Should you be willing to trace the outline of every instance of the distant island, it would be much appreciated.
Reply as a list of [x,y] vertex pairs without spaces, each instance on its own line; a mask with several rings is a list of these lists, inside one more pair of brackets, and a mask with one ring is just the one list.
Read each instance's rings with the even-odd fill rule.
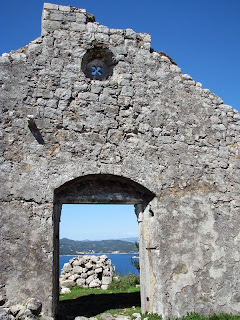
[[59,244],[59,255],[73,255],[84,254],[105,253],[118,254],[125,253],[138,254],[138,250],[133,241],[119,240],[106,240],[92,241],[88,240],[78,241],[72,240],[65,238],[61,238]]

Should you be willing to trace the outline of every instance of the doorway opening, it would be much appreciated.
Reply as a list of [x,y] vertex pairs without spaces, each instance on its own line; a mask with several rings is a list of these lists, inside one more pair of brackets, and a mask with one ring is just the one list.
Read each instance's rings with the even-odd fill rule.
[[[77,316],[85,316],[90,317],[105,312],[110,309],[140,308],[140,280],[139,271],[134,265],[135,262],[139,262],[138,256],[139,252],[135,243],[138,243],[138,227],[137,218],[135,214],[135,209],[133,205],[100,204],[63,204],[61,213],[59,249],[60,293],[71,291],[71,293],[60,294],[60,313],[69,319],[73,319]],[[71,287],[67,290],[65,286]]]
[[[67,205],[79,204],[83,206],[86,205],[90,206],[95,205],[105,205],[109,206],[116,205],[120,205],[117,207],[129,206],[134,207],[135,214],[142,223],[143,212],[147,207],[149,202],[156,196],[150,191],[141,185],[127,178],[113,175],[103,174],[98,175],[90,175],[81,177],[68,182],[63,185],[55,191],[54,212],[54,219],[55,223],[54,234],[54,264],[53,268],[54,276],[53,290],[54,302],[53,308],[56,316],[61,317],[61,313],[62,313],[59,302],[59,244],[60,234],[59,236],[60,226],[61,214]],[[140,262],[140,277],[142,285],[141,286],[141,301],[145,302],[145,292],[144,287],[147,280],[143,278],[147,274],[145,271],[145,265],[141,266]],[[89,310],[85,314],[85,316],[95,316],[91,312],[93,308],[85,299],[81,299],[81,305],[85,305],[85,310]],[[69,318],[73,317],[80,315],[71,311],[76,301],[67,305]],[[141,250],[141,232],[139,232],[140,251],[144,254],[144,250]],[[114,224],[120,225],[118,217]],[[130,295],[125,299],[129,301]],[[108,297],[104,297],[104,300],[107,301]],[[146,261],[146,257],[143,257],[143,261]],[[118,297],[118,299],[123,299],[123,297]],[[89,250],[96,251],[95,249],[91,249]],[[126,227],[127,222],[126,220],[125,225]],[[77,250],[76,250],[76,252],[82,252]],[[89,232],[87,238],[89,238]]]

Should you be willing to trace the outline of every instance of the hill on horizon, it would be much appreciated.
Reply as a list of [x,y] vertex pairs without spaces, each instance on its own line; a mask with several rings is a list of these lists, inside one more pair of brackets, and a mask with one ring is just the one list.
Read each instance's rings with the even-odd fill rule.
[[91,240],[78,241],[65,238],[61,238],[59,242],[59,255],[74,255],[78,254],[97,253],[130,253],[137,254],[138,250],[135,245],[135,241],[133,242],[121,240],[107,240],[89,241]]

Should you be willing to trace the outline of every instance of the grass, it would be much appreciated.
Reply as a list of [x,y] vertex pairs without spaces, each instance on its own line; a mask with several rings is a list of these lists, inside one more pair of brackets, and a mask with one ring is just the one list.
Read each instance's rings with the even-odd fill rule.
[[[143,314],[141,312],[141,308],[139,307],[131,307],[133,308],[121,309],[111,309],[104,312],[105,313],[109,313],[113,316],[115,317],[120,315],[129,316],[132,318],[130,319],[136,319],[132,317],[133,312],[134,313],[140,313],[141,315],[141,319],[144,320],[144,319],[151,320],[160,320],[163,318],[159,315],[155,314],[147,314],[149,313]],[[240,320],[240,316],[236,315],[222,313],[218,314],[214,314],[210,316],[205,316],[194,313],[191,313],[184,317],[178,318],[178,320]],[[100,315],[95,316],[100,320]]]
[[[71,293],[62,295],[60,295],[60,301],[72,299],[76,299],[80,297],[85,296],[92,294],[105,294],[126,293],[139,292],[140,288],[135,286],[140,283],[139,276],[130,274],[125,276],[119,277],[119,281],[114,281],[110,284],[108,289],[104,290],[93,288],[85,288],[75,287],[71,288]],[[108,313],[115,317],[120,315],[124,316],[128,316],[132,319],[134,319],[132,316],[133,313],[140,313],[142,320],[147,318],[147,320],[160,320],[163,318],[156,314],[141,314],[141,308],[133,306],[132,308],[116,309],[110,309],[105,311],[104,313]],[[235,315],[222,313],[218,314],[214,314],[208,317],[194,313],[192,313],[180,318],[179,320],[240,320],[240,315]],[[95,317],[100,320],[101,313]]]
[[182,320],[240,320],[240,316],[236,315],[222,313],[218,314],[214,314],[210,316],[206,317],[208,316],[199,315],[195,313],[191,313],[184,317],[180,318]]
[[[104,313],[108,313],[112,315],[114,317],[116,317],[120,315],[123,316],[130,316],[132,319],[132,314],[135,313],[140,313],[141,315],[141,309],[142,308],[133,306],[132,308],[116,309],[110,309],[104,312]],[[100,320],[101,318],[101,314],[100,314],[95,317],[99,319]],[[150,319],[148,314],[148,319]],[[141,318],[143,319],[145,316]]]
[[72,299],[76,299],[80,297],[92,294],[105,294],[124,293],[128,293],[139,292],[140,288],[135,286],[140,283],[139,276],[131,274],[129,274],[121,277],[120,276],[118,281],[113,281],[109,286],[107,290],[103,290],[96,288],[88,288],[74,287],[70,288],[71,292],[72,293],[66,294],[60,294],[59,300],[61,301],[66,300]]

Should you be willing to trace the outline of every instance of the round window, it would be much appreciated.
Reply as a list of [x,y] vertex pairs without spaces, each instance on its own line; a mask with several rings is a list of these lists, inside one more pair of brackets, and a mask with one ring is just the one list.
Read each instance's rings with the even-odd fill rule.
[[115,63],[113,54],[109,49],[95,46],[94,48],[88,50],[85,54],[82,61],[82,70],[86,76],[88,78],[98,80],[105,80],[112,75],[113,72],[113,68],[116,63]]

